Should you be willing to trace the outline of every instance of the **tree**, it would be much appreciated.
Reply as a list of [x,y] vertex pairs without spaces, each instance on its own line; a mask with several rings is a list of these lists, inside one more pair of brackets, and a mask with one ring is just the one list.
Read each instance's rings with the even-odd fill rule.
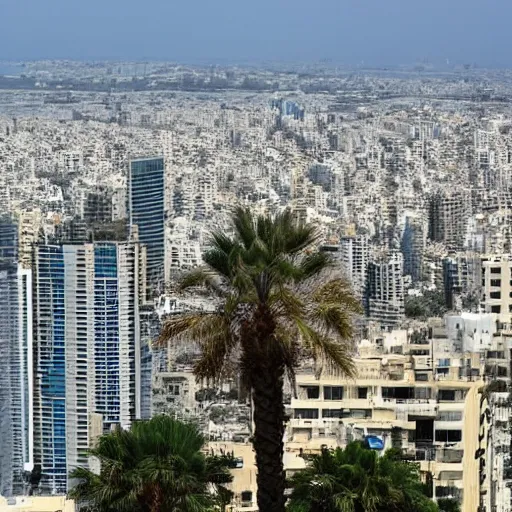
[[233,480],[229,470],[229,456],[205,456],[201,451],[205,440],[194,425],[183,423],[167,416],[156,416],[150,420],[133,423],[131,430],[118,429],[100,437],[97,447],[90,454],[99,460],[101,467],[99,475],[85,468],[77,468],[69,476],[78,482],[69,495],[86,506],[86,510],[97,512],[195,512],[212,510],[216,504],[226,502],[229,492],[223,485]]
[[449,310],[447,309],[443,293],[435,290],[427,290],[420,296],[408,295],[405,300],[405,313],[408,318],[418,318],[441,317]]
[[437,505],[426,497],[424,485],[421,483],[418,464],[402,460],[397,450],[390,449],[381,457],[376,451],[365,448],[361,442],[352,442],[345,449],[323,450],[321,454],[313,457],[310,464],[306,469],[295,474],[290,481],[292,492],[288,508],[288,512],[437,512]]
[[437,502],[439,509],[440,512],[460,512],[460,505],[458,501],[453,499],[447,498],[440,498]]
[[285,510],[285,475],[283,467],[283,437],[286,421],[283,400],[284,377],[288,376],[293,382],[295,369],[302,357],[312,357],[317,361],[318,371],[327,370],[353,375],[352,346],[352,316],[360,310],[359,301],[353,296],[348,283],[341,277],[329,255],[317,250],[319,237],[315,227],[297,222],[290,209],[274,216],[254,216],[249,209],[237,208],[233,216],[234,235],[230,237],[223,232],[213,232],[209,248],[202,257],[207,266],[191,274],[182,281],[181,288],[204,287],[219,296],[219,307],[212,313],[192,313],[170,318],[163,328],[159,343],[199,343],[201,355],[194,368],[198,379],[220,380],[236,368],[246,389],[251,390],[255,428],[252,440],[256,455],[258,492],[257,497],[259,509],[266,512],[281,512]]

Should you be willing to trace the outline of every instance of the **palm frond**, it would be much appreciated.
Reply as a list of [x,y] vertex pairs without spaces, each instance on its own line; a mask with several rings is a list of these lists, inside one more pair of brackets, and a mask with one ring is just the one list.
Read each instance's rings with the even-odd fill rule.
[[233,273],[232,260],[233,255],[238,251],[233,250],[228,253],[224,253],[224,252],[216,248],[212,248],[204,252],[202,257],[205,264],[213,271],[229,279]]
[[336,303],[344,307],[349,313],[358,314],[362,312],[361,304],[358,298],[354,296],[350,283],[345,279],[338,277],[337,277],[323,281],[321,279],[319,283],[311,293],[312,300],[317,303]]
[[334,266],[334,262],[328,253],[319,251],[311,254],[306,255],[301,261],[299,266],[301,279],[307,279],[316,276],[324,271],[329,268]]
[[294,320],[306,348],[311,351],[311,354],[318,364],[321,370],[326,370],[331,374],[343,374],[352,378],[355,374],[355,366],[353,360],[353,350],[350,345],[339,340],[334,340],[318,332],[305,323],[301,318],[295,318]]
[[163,325],[159,336],[155,343],[156,346],[167,346],[168,343],[173,341],[180,337],[191,337],[190,335],[198,325],[205,321],[205,317],[212,315],[208,313],[196,312],[198,313],[191,313],[180,315],[174,315],[168,318]]
[[250,208],[236,207],[234,211],[233,222],[236,232],[238,238],[241,242],[246,250],[249,250],[257,236],[254,219]]
[[222,296],[226,288],[222,286],[222,281],[220,278],[218,273],[206,268],[198,268],[189,272],[183,277],[179,283],[178,290],[182,292],[191,288],[201,287],[213,291],[216,295]]

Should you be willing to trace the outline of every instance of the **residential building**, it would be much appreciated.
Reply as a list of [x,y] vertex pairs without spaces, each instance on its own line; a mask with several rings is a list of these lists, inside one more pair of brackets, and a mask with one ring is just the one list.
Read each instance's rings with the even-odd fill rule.
[[[462,502],[462,512],[475,511],[479,498],[479,463],[474,454],[478,448],[478,429],[480,418],[480,389],[483,385],[481,356],[492,341],[492,335],[485,339],[486,345],[462,346],[456,333],[448,329],[444,321],[434,321],[426,328],[393,331],[386,333],[376,331],[359,343],[356,364],[357,372],[355,380],[325,374],[318,376],[315,372],[299,371],[297,378],[298,396],[291,399],[286,448],[288,452],[317,453],[324,446],[330,447],[343,446],[354,440],[364,440],[366,436],[375,435],[383,440],[385,448],[393,447],[401,450],[404,456],[419,462],[421,471],[432,492],[434,499],[451,496]],[[451,322],[463,329],[465,318],[453,316]]]
[[366,285],[367,273],[370,254],[370,248],[369,237],[366,235],[359,235],[355,236],[342,236],[340,239],[340,258],[343,268],[355,291],[363,297]]
[[401,253],[395,252],[391,254],[383,256],[375,261],[371,261],[368,266],[365,293],[365,302],[366,314],[370,319],[379,323],[384,328],[389,328],[397,325],[404,316],[404,293],[403,270],[403,258]]
[[54,512],[58,511],[63,512],[75,512],[75,504],[74,500],[67,499],[67,496],[19,496],[12,498],[4,498],[0,496],[0,511],[5,512]]
[[486,312],[494,313],[498,315],[500,320],[504,322],[508,322],[512,313],[512,255],[490,255],[488,256],[483,256],[481,264],[482,266],[482,293],[481,304]]
[[34,461],[42,466],[41,489],[52,494],[66,492],[68,488],[68,475],[73,468],[88,465],[88,453],[93,435],[92,415],[101,415],[103,433],[117,425],[126,428],[141,415],[141,382],[139,308],[141,300],[139,286],[140,274],[144,272],[144,265],[140,260],[139,245],[135,243],[97,243],[78,245],[40,245],[35,248],[34,269],[34,338],[36,361],[34,396]]

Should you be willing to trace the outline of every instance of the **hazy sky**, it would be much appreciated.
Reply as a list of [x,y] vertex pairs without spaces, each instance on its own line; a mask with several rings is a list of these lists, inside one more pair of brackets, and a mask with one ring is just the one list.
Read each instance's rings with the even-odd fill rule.
[[158,59],[176,61],[215,60],[280,60],[307,61],[330,59],[343,63],[391,64],[412,63],[425,58],[438,62],[471,63],[493,66],[512,66],[512,0],[0,0],[0,59],[70,58],[75,59]]

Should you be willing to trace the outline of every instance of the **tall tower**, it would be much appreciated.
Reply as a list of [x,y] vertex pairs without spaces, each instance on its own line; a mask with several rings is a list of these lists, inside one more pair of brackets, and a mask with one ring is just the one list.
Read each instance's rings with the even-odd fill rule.
[[421,217],[409,214],[405,215],[405,223],[401,239],[401,251],[403,255],[404,263],[404,274],[411,276],[412,282],[415,283],[421,280],[422,274],[423,255],[426,245],[426,233],[425,224]]
[[24,471],[30,471],[33,467],[32,406],[32,319],[31,270],[22,268],[18,261],[18,225],[5,218],[0,223],[0,495],[9,496],[24,493]]
[[364,294],[366,283],[367,269],[369,261],[369,254],[370,250],[369,237],[366,235],[358,235],[356,236],[342,236],[340,240],[341,257],[341,261],[348,278],[351,282],[355,292],[362,297]]
[[366,312],[368,317],[373,320],[378,322],[384,327],[391,328],[397,324],[404,316],[404,304],[403,261],[402,253],[395,252],[387,256],[382,258],[377,261],[371,261],[368,267],[366,294]]
[[131,240],[136,238],[147,247],[147,280],[152,283],[165,281],[167,277],[165,270],[165,228],[166,212],[165,189],[165,169],[163,156],[153,158],[130,160],[128,191],[128,217]]
[[41,488],[47,493],[62,493],[68,491],[68,474],[74,467],[89,465],[87,451],[95,437],[117,425],[128,428],[133,420],[140,418],[140,346],[139,307],[141,300],[139,287],[144,268],[139,243],[100,243],[77,245],[42,245],[35,248],[35,281],[34,294],[36,373],[34,393],[34,422],[35,462],[41,465],[42,473]]

